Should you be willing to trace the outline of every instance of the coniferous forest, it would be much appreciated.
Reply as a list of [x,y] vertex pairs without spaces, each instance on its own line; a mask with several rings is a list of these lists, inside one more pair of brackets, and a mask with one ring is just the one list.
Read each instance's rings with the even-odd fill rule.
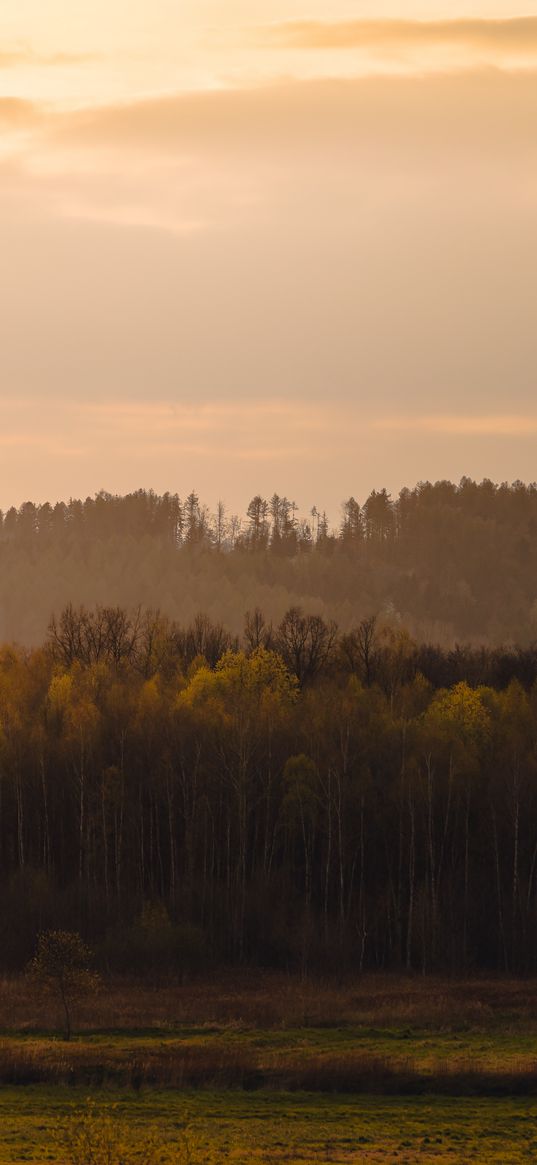
[[385,490],[375,491],[360,505],[353,497],[344,502],[339,520],[333,523],[315,504],[303,517],[285,496],[253,497],[244,516],[233,515],[220,503],[213,515],[193,492],[183,502],[175,495],[139,491],[121,498],[100,492],[95,498],[52,505],[27,503],[2,515],[0,523],[0,639],[35,647],[44,641],[50,616],[69,604],[155,608],[184,625],[201,610],[239,635],[245,610],[260,606],[269,620],[279,623],[289,607],[299,605],[346,630],[373,613],[383,613],[401,622],[416,640],[451,647],[458,643],[530,646],[537,633],[537,486],[477,483],[465,477],[457,487],[449,482],[423,483],[392,500]]

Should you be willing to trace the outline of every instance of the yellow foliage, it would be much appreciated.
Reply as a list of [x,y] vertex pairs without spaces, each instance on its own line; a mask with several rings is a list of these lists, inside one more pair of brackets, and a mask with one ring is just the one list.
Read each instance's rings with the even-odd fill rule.
[[440,692],[432,702],[426,714],[426,718],[430,725],[450,733],[455,733],[459,740],[476,743],[486,737],[490,730],[490,718],[483,701],[483,692],[472,688],[464,681],[457,684],[448,691]]
[[72,698],[73,681],[72,676],[68,673],[62,673],[53,676],[48,689],[48,701],[51,711],[59,715],[65,712],[69,706]]
[[198,704],[205,704],[214,701],[223,706],[229,705],[238,699],[262,701],[269,697],[283,705],[292,703],[296,699],[298,688],[297,680],[288,670],[280,654],[259,647],[249,657],[243,652],[226,652],[212,671],[208,666],[201,666],[192,677],[189,684],[180,695],[180,701],[192,707]]
[[145,681],[141,690],[139,698],[139,705],[141,713],[145,715],[152,715],[158,710],[162,700],[159,685],[158,676],[154,676],[150,679]]

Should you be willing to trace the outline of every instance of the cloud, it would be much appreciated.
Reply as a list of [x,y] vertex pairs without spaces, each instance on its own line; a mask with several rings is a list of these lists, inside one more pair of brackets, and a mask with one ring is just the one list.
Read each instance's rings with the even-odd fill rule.
[[192,439],[197,438],[196,451],[211,456],[224,437],[227,447],[233,446],[236,456],[249,458],[259,455],[273,457],[278,449],[283,453],[303,452],[313,444],[320,453],[328,432],[340,430],[340,421],[329,408],[319,403],[289,402],[282,399],[249,401],[208,401],[200,404],[186,403],[122,401],[84,403],[71,406],[70,413],[84,429],[116,442],[118,438],[151,444],[153,448],[192,448]]
[[40,53],[28,46],[23,45],[10,49],[0,49],[0,71],[23,66],[42,67],[71,67],[91,63],[100,58],[94,54],[59,52],[47,54]]
[[135,229],[163,231],[179,238],[196,234],[209,228],[211,224],[207,219],[182,217],[177,211],[173,214],[160,207],[132,203],[97,205],[87,200],[68,197],[61,200],[61,212],[63,218],[113,226],[125,229]]
[[511,19],[464,19],[441,21],[390,20],[366,20],[326,22],[305,21],[280,23],[260,29],[255,35],[256,42],[266,47],[315,50],[354,49],[381,50],[459,47],[481,53],[532,55],[537,51],[537,17],[522,17]]
[[[215,471],[236,474],[238,464],[252,475],[252,492],[262,466],[269,477],[282,474],[288,465],[319,465],[325,460],[327,426],[337,433],[341,426],[330,410],[301,402],[271,401],[248,402],[234,401],[187,405],[115,399],[103,402],[75,402],[52,396],[45,401],[35,396],[0,400],[0,493],[3,508],[20,496],[43,489],[51,498],[80,489],[81,476],[86,481],[85,492],[93,492],[93,481],[113,483],[112,489],[136,488],[142,482],[157,478],[160,489],[176,482],[178,472],[203,484]],[[63,483],[57,487],[50,486],[51,479]]]
[[292,151],[293,164],[298,164],[307,152],[370,145],[377,159],[384,144],[396,149],[400,141],[405,152],[412,143],[443,153],[448,145],[463,147],[469,140],[482,151],[492,144],[495,153],[509,143],[519,145],[522,135],[531,148],[537,111],[536,73],[532,70],[507,73],[486,69],[477,69],[454,75],[405,76],[286,81],[243,89],[174,94],[58,114],[50,126],[50,145],[78,150],[107,149],[125,154],[142,149],[153,154],[165,153],[186,168],[203,155],[212,158],[214,170],[239,150],[256,159]]
[[360,406],[348,405],[344,416],[328,402],[310,402],[276,399],[250,401],[213,401],[197,404],[129,401],[95,402],[70,407],[88,425],[97,425],[113,439],[118,433],[174,443],[187,437],[204,435],[209,442],[225,437],[240,446],[244,439],[250,445],[253,434],[257,434],[256,447],[263,449],[263,441],[267,441],[272,455],[272,440],[280,433],[280,440],[296,442],[298,436],[302,437],[304,446],[313,445],[318,453],[329,439],[343,445],[355,441],[357,432],[372,434],[409,432],[437,434],[447,436],[534,437],[537,433],[537,414],[457,414],[394,416],[378,416],[365,414]]
[[[263,462],[267,486],[303,496],[356,491],[355,472],[367,483],[472,473],[498,477],[535,474],[529,467],[537,340],[534,320],[537,175],[537,88],[535,71],[478,70],[458,75],[275,84],[250,90],[169,97],[76,112],[50,108],[29,144],[23,133],[11,174],[0,174],[0,249],[9,278],[0,289],[3,336],[0,371],[5,392],[84,399],[156,397],[165,402],[299,398],[310,403],[293,413],[170,410],[163,413],[71,414],[64,447],[83,448],[84,470],[53,488],[63,493],[110,483],[197,481],[231,477],[239,461],[255,491],[256,462]],[[13,494],[29,489],[13,451],[9,471],[2,454],[0,471]],[[286,479],[279,487],[269,471],[278,447]],[[295,460],[313,484],[288,483]],[[38,472],[29,450],[23,464],[28,481]],[[55,410],[54,426],[65,429],[67,413]],[[45,484],[55,469],[43,459],[40,470]],[[444,448],[441,470],[427,456]],[[129,457],[138,470],[128,475]]]
[[91,493],[101,486],[120,493],[152,483],[158,490],[177,489],[183,496],[193,485],[205,499],[221,497],[240,509],[255,492],[285,491],[305,507],[315,499],[336,515],[342,496],[366,496],[373,485],[398,490],[403,483],[413,484],[416,478],[459,477],[467,473],[501,480],[521,476],[531,479],[537,422],[537,413],[490,413],[395,416],[366,410],[357,402],[335,409],[332,401],[270,399],[213,401],[191,404],[112,398],[93,402],[75,401],[52,395],[46,398],[23,396],[0,400],[0,502],[4,508],[29,496],[39,500]]
[[494,199],[526,204],[534,199],[537,169],[537,87],[535,73],[482,70],[461,75],[288,82],[244,90],[181,94],[81,110],[43,114],[43,127],[26,157],[26,185],[47,201],[56,193],[60,217],[133,229],[161,230],[180,238],[236,228],[243,234],[254,225],[285,220],[296,224],[295,239],[322,220],[324,236],[351,231],[392,202],[399,218],[415,200],[426,203],[426,213],[462,198],[468,213],[485,185],[493,187]]
[[0,125],[10,128],[17,129],[30,123],[36,121],[39,117],[39,109],[33,102],[23,99],[8,97],[0,97]]
[[418,432],[443,435],[478,437],[534,437],[537,433],[537,415],[487,415],[475,416],[455,415],[445,415],[425,417],[389,417],[376,420],[371,424],[374,430],[387,433]]
[[0,449],[28,456],[52,453],[71,462],[75,455],[89,463],[112,464],[120,449],[123,460],[131,458],[137,463],[155,464],[162,458],[191,457],[211,462],[217,457],[232,458],[234,462],[258,462],[278,464],[285,459],[321,465],[329,454],[329,444],[337,444],[343,450],[354,444],[357,435],[371,430],[371,424],[352,409],[345,419],[328,404],[278,399],[251,401],[209,401],[198,404],[171,403],[164,401],[143,402],[130,399],[92,402],[69,402],[52,396],[45,402],[35,397],[18,400],[9,397],[0,403]]
[[[134,448],[156,451],[172,447],[210,456],[222,442],[240,457],[274,456],[276,450],[320,456],[331,442],[344,449],[354,447],[357,437],[369,440],[383,434],[426,434],[453,436],[521,438],[537,435],[537,413],[444,413],[436,415],[380,415],[348,401],[344,409],[334,409],[331,401],[289,400],[282,398],[247,400],[236,399],[195,402],[122,398],[67,402],[60,397],[49,397],[45,403],[37,397],[21,399],[7,396],[0,404],[0,445],[45,445],[54,434],[56,439],[76,433],[78,447],[104,445],[115,451],[119,441]],[[29,415],[35,424],[22,424]]]

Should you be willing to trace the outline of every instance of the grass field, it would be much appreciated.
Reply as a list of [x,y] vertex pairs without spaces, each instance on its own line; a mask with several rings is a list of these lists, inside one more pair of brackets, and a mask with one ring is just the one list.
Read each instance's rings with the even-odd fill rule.
[[361,1027],[258,1029],[237,1025],[195,1027],[178,1025],[172,1030],[87,1032],[75,1036],[68,1044],[52,1033],[11,1033],[0,1038],[0,1083],[11,1085],[36,1083],[106,1088],[131,1087],[136,1091],[143,1087],[243,1089],[250,1092],[262,1089],[294,1091],[421,1094],[432,1091],[455,1095],[537,1095],[537,1037],[531,1033],[470,1031],[466,1032],[439,1032],[416,1029],[369,1029]]
[[90,1094],[101,1107],[125,1118],[131,1131],[154,1128],[183,1164],[177,1140],[187,1115],[198,1148],[191,1165],[230,1161],[238,1165],[304,1165],[321,1162],[464,1162],[537,1162],[537,984],[495,981],[466,983],[368,978],[345,986],[297,982],[275,977],[151,987],[116,982],[105,986],[98,998],[79,1007],[74,1040],[66,1044],[54,1029],[54,1004],[30,998],[24,980],[4,981],[0,993],[0,1164],[63,1160],[53,1135]]
[[[199,1148],[196,1162],[214,1159],[241,1165],[304,1165],[309,1162],[331,1162],[335,1165],[348,1165],[352,1162],[434,1163],[467,1161],[510,1165],[537,1160],[537,1101],[436,1098],[332,1097],[302,1094],[240,1093],[235,1092],[192,1094],[153,1090],[141,1095],[123,1092],[100,1099],[105,1106],[117,1103],[117,1111],[128,1120],[134,1134],[152,1125],[172,1148],[177,1143],[178,1131],[187,1113]],[[29,1162],[61,1161],[52,1136],[76,1105],[83,1103],[84,1094],[70,1089],[52,1089],[36,1086],[23,1089],[4,1089],[0,1094],[0,1165]]]

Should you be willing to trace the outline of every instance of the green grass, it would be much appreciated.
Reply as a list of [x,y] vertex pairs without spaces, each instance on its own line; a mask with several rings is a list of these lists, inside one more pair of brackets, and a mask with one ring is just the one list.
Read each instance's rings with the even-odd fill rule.
[[[239,1165],[297,1165],[329,1161],[336,1165],[362,1162],[405,1163],[477,1162],[510,1165],[537,1160],[537,1100],[460,1100],[430,1097],[415,1099],[368,1097],[313,1097],[304,1094],[238,1093],[179,1094],[175,1092],[151,1091],[137,1095],[130,1092],[103,1095],[98,1102],[105,1106],[113,1104],[134,1130],[156,1127],[163,1141],[172,1145],[187,1114],[199,1139],[221,1159]],[[85,1094],[76,1090],[30,1087],[23,1089],[4,1089],[0,1094],[0,1165],[62,1160],[52,1146],[52,1133],[84,1099]]]

